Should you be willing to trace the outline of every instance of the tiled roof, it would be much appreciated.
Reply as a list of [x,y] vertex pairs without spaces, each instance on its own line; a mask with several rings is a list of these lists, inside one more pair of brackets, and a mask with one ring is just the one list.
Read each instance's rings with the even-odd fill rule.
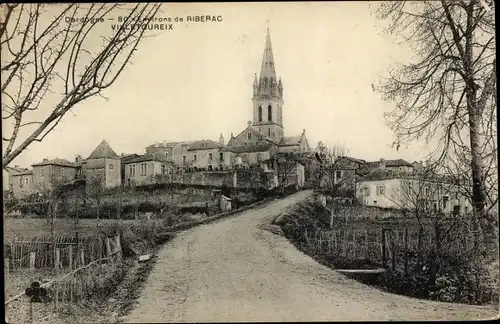
[[22,168],[16,167],[7,166],[6,168],[5,166],[6,171],[10,172],[8,173],[12,175],[19,173],[25,172],[27,170]]
[[215,141],[211,140],[199,140],[201,141],[196,141],[190,144],[188,148],[188,151],[193,151],[210,149],[214,149],[223,148],[223,145]]
[[450,183],[454,183],[458,180],[446,175],[438,174],[432,172],[418,173],[411,173],[399,171],[395,171],[386,169],[374,169],[369,173],[363,176],[359,180],[360,182],[367,181],[373,181],[395,179],[411,179],[423,181],[436,181]]
[[124,162],[140,157],[140,156],[141,155],[133,153],[135,154],[124,154],[121,158],[122,161]]
[[195,141],[175,141],[171,142],[160,142],[147,146],[147,148],[160,147],[171,147],[182,144],[190,144],[194,142]]
[[296,136],[292,137],[283,137],[279,143],[280,146],[292,146],[299,145],[301,140],[301,136]]
[[336,159],[338,160],[343,160],[343,159],[354,162],[359,164],[363,164],[367,162],[364,160],[351,157],[347,156],[341,156]]
[[13,174],[10,175],[12,176],[17,176],[28,175],[33,174],[33,170],[25,169],[24,170],[20,170],[20,171]]
[[228,149],[231,151],[237,153],[245,153],[260,152],[264,152],[270,149],[272,145],[271,143],[266,143],[268,144],[250,144],[246,146],[232,147]]
[[96,159],[105,158],[116,159],[120,159],[120,158],[109,145],[104,139],[96,148],[91,154],[88,158],[89,159]]
[[169,159],[160,154],[156,154],[150,153],[135,158],[130,160],[125,161],[123,162],[124,164],[135,163],[150,161],[167,162],[173,162]]
[[[385,166],[389,167],[404,166],[412,166],[410,163],[402,159],[397,159],[393,160],[385,160]],[[372,162],[366,162],[370,165],[374,167],[376,167],[380,165],[380,161],[374,161]]]
[[55,159],[49,160],[34,164],[31,166],[36,166],[55,165],[71,167],[76,167],[76,164],[72,162],[68,161],[64,159],[57,158]]

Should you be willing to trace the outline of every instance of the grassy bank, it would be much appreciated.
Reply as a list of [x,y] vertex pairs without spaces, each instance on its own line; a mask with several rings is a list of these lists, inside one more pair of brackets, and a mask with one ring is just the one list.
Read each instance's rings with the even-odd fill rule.
[[[498,303],[498,256],[491,255],[491,248],[480,244],[478,249],[451,254],[445,249],[440,250],[439,256],[433,247],[435,243],[435,234],[432,227],[425,226],[423,231],[427,239],[423,248],[419,250],[418,264],[412,261],[406,269],[401,263],[394,265],[388,262],[385,273],[376,275],[348,275],[353,278],[391,292],[420,298],[451,302],[456,302],[472,304]],[[284,234],[298,249],[314,258],[319,262],[335,269],[360,269],[381,267],[381,263],[361,257],[354,257],[326,248],[311,243],[311,233],[326,231],[363,231],[367,233],[371,231],[376,233],[384,228],[388,230],[408,227],[412,230],[418,230],[419,226],[414,220],[406,219],[377,219],[360,214],[357,219],[351,219],[347,221],[343,218],[333,220],[333,228],[330,228],[330,212],[312,199],[295,205],[274,220],[274,224],[280,226]],[[490,270],[496,266],[496,273]],[[481,244],[488,244],[485,240]]]

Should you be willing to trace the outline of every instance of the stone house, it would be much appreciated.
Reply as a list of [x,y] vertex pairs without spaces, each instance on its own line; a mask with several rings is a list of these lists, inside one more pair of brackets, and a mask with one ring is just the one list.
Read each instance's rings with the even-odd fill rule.
[[50,160],[45,158],[42,162],[32,165],[33,169],[33,186],[35,191],[40,192],[53,189],[56,186],[62,185],[74,180],[77,174],[77,164],[64,159],[57,158]]
[[103,188],[113,188],[121,185],[121,161],[119,157],[105,140],[103,140],[82,164],[83,171],[88,182],[94,179],[101,179]]
[[[167,177],[172,176],[174,164],[171,160],[162,155],[154,153],[146,153],[146,154],[125,162],[125,185],[129,186],[136,185],[147,185],[167,180]],[[158,176],[165,176],[164,180]]]
[[163,141],[162,143],[158,142],[147,147],[146,148],[146,154],[154,153],[159,155],[163,155],[166,159],[171,160],[174,164],[176,166],[180,167],[187,166],[188,162],[188,147],[195,141],[185,141],[171,142]]
[[33,170],[23,169],[25,170],[16,170],[16,173],[13,173],[10,179],[11,190],[12,194],[15,198],[22,198],[29,195],[35,193],[35,188],[33,184]]
[[127,162],[140,157],[141,155],[133,153],[131,154],[126,154],[122,153],[120,157],[121,163],[121,168],[120,166],[121,172],[122,185],[124,185],[127,183],[126,170],[125,164]]
[[210,140],[199,140],[201,141],[196,141],[190,144],[187,150],[188,154],[187,158],[188,162],[187,167],[196,170],[206,170],[210,171],[214,170],[227,169],[232,165],[232,152],[225,147],[223,143]]
[[12,178],[14,175],[22,173],[26,171],[28,169],[20,168],[19,165],[15,165],[14,167],[8,166],[3,169],[3,189],[4,195],[9,194],[13,192],[13,187]]

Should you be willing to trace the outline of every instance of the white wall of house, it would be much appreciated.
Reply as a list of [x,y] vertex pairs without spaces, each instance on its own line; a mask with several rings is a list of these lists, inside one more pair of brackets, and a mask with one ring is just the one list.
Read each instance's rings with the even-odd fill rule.
[[414,209],[416,205],[423,206],[432,210],[441,210],[446,213],[452,213],[454,208],[458,208],[459,213],[462,214],[472,211],[472,206],[467,197],[460,192],[459,188],[455,186],[437,182],[401,179],[385,179],[381,180],[364,181],[358,182],[356,190],[356,196],[361,203],[367,206],[376,206],[384,208],[392,208],[401,209],[403,208]]
[[145,162],[129,163],[125,164],[125,184],[128,184],[129,180],[136,185],[146,185],[151,184],[155,182],[155,176],[163,172],[162,165],[165,165],[165,172],[171,172],[170,168],[170,164],[164,162],[156,161],[143,161]]
[[365,181],[359,182],[356,189],[356,196],[363,205],[370,206],[375,206],[385,208],[399,208],[402,202],[399,197],[400,183],[399,179],[383,179],[385,180]]
[[190,167],[204,168],[209,169],[210,165],[214,169],[220,167],[221,164],[225,166],[231,165],[232,156],[232,152],[223,151],[218,148],[213,149],[209,149],[189,151],[187,154],[187,162]]

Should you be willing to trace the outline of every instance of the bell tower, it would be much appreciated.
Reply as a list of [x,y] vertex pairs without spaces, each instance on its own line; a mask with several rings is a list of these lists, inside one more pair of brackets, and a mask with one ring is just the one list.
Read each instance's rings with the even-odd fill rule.
[[260,75],[255,74],[253,85],[253,126],[278,143],[282,139],[284,135],[282,118],[283,96],[283,87],[281,79],[277,80],[275,69],[275,64],[273,56],[269,29],[268,27],[264,50],[261,68]]

